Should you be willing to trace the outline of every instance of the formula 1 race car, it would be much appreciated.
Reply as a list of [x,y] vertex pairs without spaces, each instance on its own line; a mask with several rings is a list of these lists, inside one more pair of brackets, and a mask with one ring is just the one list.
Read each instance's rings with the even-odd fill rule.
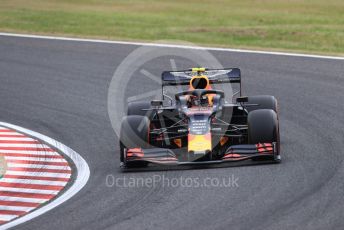
[[[162,99],[150,101],[136,101],[128,103],[127,114],[122,120],[120,135],[120,155],[121,167],[127,168],[138,167],[144,167],[151,163],[165,165],[188,165],[211,164],[248,160],[270,162],[281,162],[280,151],[279,126],[277,100],[272,96],[241,96],[241,72],[239,68],[217,69],[194,68],[189,70],[179,71],[166,71],[162,73]],[[224,84],[230,87],[224,89]]]

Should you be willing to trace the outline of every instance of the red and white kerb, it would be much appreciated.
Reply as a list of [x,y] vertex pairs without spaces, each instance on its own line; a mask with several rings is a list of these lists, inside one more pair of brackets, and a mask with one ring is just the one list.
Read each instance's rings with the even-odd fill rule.
[[0,224],[4,224],[38,208],[57,196],[65,187],[71,178],[72,170],[68,162],[64,157],[49,146],[38,140],[13,130],[0,126],[0,156],[4,173],[0,179]]

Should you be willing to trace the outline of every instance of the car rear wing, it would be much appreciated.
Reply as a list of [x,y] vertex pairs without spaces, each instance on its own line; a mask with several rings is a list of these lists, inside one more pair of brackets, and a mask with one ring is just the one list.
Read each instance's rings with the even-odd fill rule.
[[190,81],[193,76],[202,75],[207,76],[210,84],[233,83],[241,83],[241,72],[239,68],[214,69],[198,68],[191,68],[193,69],[178,71],[164,71],[162,74],[162,86],[173,85],[188,85]]

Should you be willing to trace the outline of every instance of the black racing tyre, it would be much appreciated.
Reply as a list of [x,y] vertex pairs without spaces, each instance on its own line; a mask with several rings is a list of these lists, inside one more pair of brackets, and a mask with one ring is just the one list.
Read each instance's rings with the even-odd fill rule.
[[247,106],[246,108],[248,112],[254,111],[255,110],[266,109],[270,109],[278,113],[278,104],[276,99],[274,96],[266,95],[259,95],[257,96],[250,96],[249,95],[247,104],[259,104],[256,106]]
[[270,109],[262,109],[253,111],[248,114],[248,140],[249,144],[268,143],[276,142],[277,153],[275,157],[275,161],[279,163],[280,159],[279,157],[280,149],[279,124],[276,112]]
[[151,104],[150,102],[142,101],[135,101],[133,102],[128,103],[127,114],[128,116],[133,115],[147,116],[148,118],[152,117],[152,111],[148,111],[146,110],[151,108]]
[[132,162],[129,164],[125,162],[125,155],[124,148],[149,148],[149,127],[150,123],[149,119],[145,116],[134,115],[130,115],[123,118],[122,120],[120,134],[120,160],[124,163],[126,167],[143,167],[147,165],[147,162]]
[[262,110],[257,110],[253,111],[248,114],[248,139],[250,144],[265,143],[277,142],[278,138],[278,123],[277,116],[276,112],[270,109],[260,109]]

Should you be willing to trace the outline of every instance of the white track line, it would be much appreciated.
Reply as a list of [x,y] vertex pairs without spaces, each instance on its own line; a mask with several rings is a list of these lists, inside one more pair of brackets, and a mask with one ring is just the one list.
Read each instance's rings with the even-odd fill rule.
[[37,176],[48,177],[65,178],[70,178],[71,174],[67,173],[55,173],[39,172],[35,172],[17,171],[7,170],[6,173],[6,175],[10,175],[25,176],[34,176],[39,177]]
[[20,144],[4,143],[0,143],[0,148],[3,147],[14,147],[29,148],[46,149],[50,149],[50,147],[46,145],[42,144]]
[[15,201],[26,202],[43,203],[49,200],[50,199],[34,198],[28,198],[20,197],[4,196],[0,196],[0,200],[3,201]]
[[4,141],[2,140],[9,141],[34,141],[34,139],[27,137],[1,137],[0,135],[0,141]]
[[[34,193],[41,194],[56,195],[60,190],[57,191],[53,190],[46,190],[32,189],[28,189],[8,187],[1,187],[0,185],[0,190],[5,192],[9,191],[10,192],[17,192]],[[0,226],[0,228],[1,230],[3,226]]]
[[66,162],[66,160],[62,158],[47,158],[50,156],[42,157],[37,157],[37,155],[27,155],[27,157],[20,157],[8,155],[6,154],[5,156],[6,160],[26,160],[33,161],[50,162]]
[[54,40],[66,41],[85,42],[99,43],[112,44],[131,45],[140,46],[151,46],[155,47],[176,48],[188,49],[203,50],[217,51],[232,52],[241,53],[262,54],[273,55],[284,56],[301,57],[314,58],[327,59],[340,60],[344,60],[344,57],[316,55],[296,53],[265,51],[250,50],[238,49],[223,48],[209,47],[203,47],[184,45],[169,44],[153,43],[138,42],[116,41],[93,39],[72,38],[66,37],[47,36],[35,35],[26,34],[4,33],[0,32],[0,36],[18,37],[29,38],[43,39]]
[[32,184],[39,185],[49,185],[64,186],[68,183],[67,182],[59,181],[54,181],[38,180],[26,179],[8,178],[3,178],[2,177],[1,182],[12,183]]
[[[77,171],[74,183],[63,193],[58,197],[47,204],[36,209],[35,208],[25,209],[28,207],[21,207],[17,206],[11,207],[3,205],[0,208],[5,208],[2,210],[15,210],[22,209],[22,211],[28,211],[33,210],[33,211],[14,220],[0,226],[0,229],[7,229],[30,220],[52,209],[69,199],[84,187],[88,180],[90,173],[89,168],[85,160],[77,153],[68,147],[59,142],[48,137],[33,131],[14,125],[8,123],[0,122],[0,125],[8,128],[16,130],[43,141],[49,145],[53,146],[58,149],[66,155],[73,161]],[[44,155],[48,152],[40,151],[33,151],[37,154],[27,154],[26,157],[14,157],[15,154],[22,153],[17,151],[9,153],[7,150],[0,155],[5,155],[5,160],[29,160],[34,161],[57,162],[66,162],[66,160],[62,158],[61,159],[55,158],[45,158],[37,157],[37,155]],[[26,176],[68,178],[72,177],[70,173],[48,173],[6,170],[6,175],[19,175]],[[28,189],[12,187],[6,187],[0,186],[0,191],[6,191],[26,193],[47,194],[56,195],[60,191],[54,190],[50,190]],[[11,181],[15,181],[17,183],[25,184],[29,180],[23,179],[18,179],[2,178],[2,182],[7,183],[11,183]],[[39,184],[36,186],[44,186],[46,182],[50,185],[55,185],[47,181],[41,180],[30,180],[30,184]],[[12,216],[18,217],[15,215],[0,215],[0,220],[13,220]],[[65,185],[65,182],[53,182],[58,186]],[[51,166],[49,165],[39,165],[42,168]],[[54,155],[58,153],[53,152],[49,152],[50,156],[53,153]],[[9,134],[6,132],[0,133],[4,135]],[[7,163],[11,166],[12,162]],[[19,166],[23,164],[15,164]],[[37,204],[41,202],[33,202]]]
[[31,164],[11,163],[7,163],[7,167],[25,168],[29,168],[44,169],[51,169],[66,170],[70,170],[70,167],[68,166],[49,165],[39,164]]
[[36,155],[48,155],[46,156],[60,155],[56,152],[52,151],[38,151],[22,150],[4,150],[0,149],[0,153],[2,153],[6,155],[15,154],[19,153],[19,154]]

